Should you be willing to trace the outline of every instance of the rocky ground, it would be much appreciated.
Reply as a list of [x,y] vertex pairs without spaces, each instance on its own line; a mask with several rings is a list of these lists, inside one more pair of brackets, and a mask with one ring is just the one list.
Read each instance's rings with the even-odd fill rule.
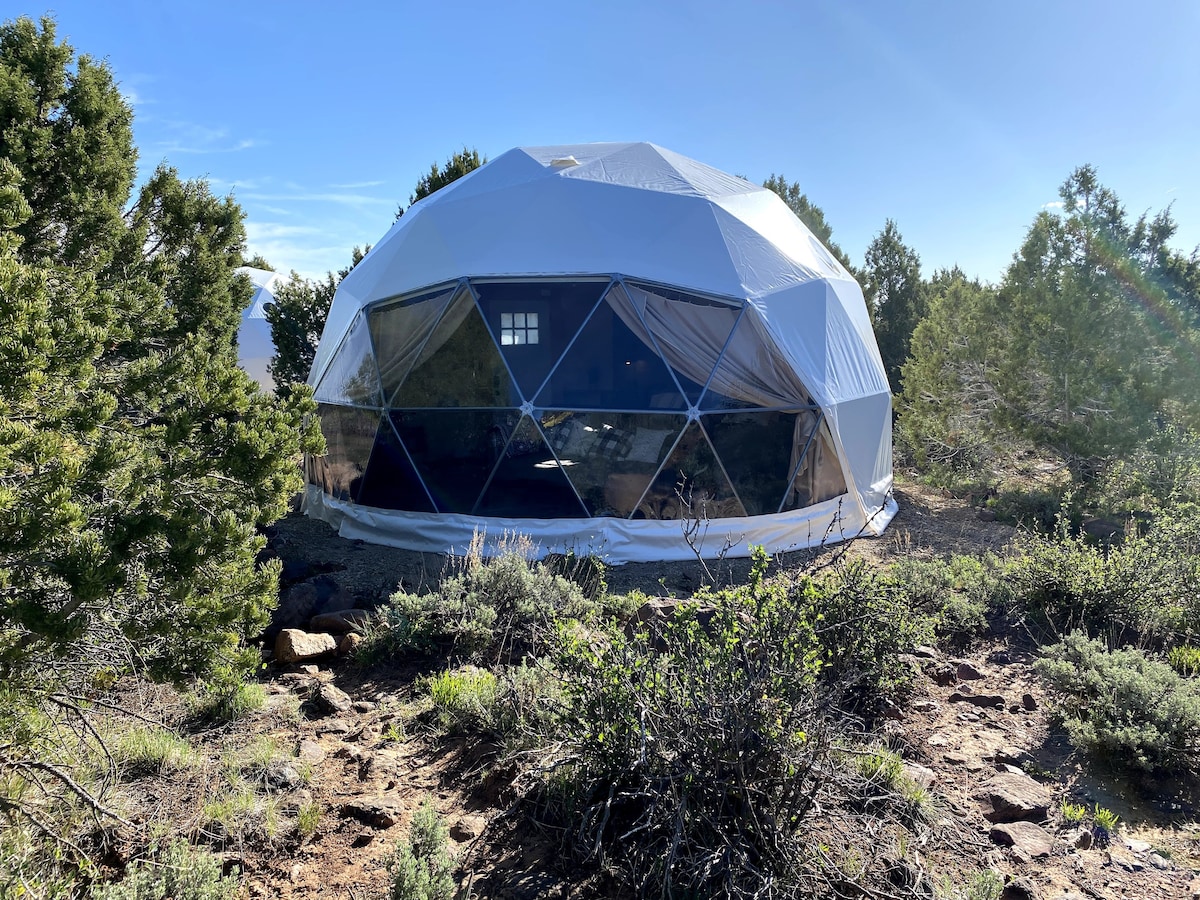
[[[364,898],[378,896],[386,884],[385,862],[422,799],[431,796],[446,821],[474,896],[523,898],[579,896],[584,889],[552,866],[556,843],[518,823],[509,782],[513,773],[491,771],[481,763],[489,748],[430,739],[399,712],[412,698],[413,679],[434,663],[415,660],[406,667],[367,670],[353,663],[353,621],[319,614],[374,606],[398,587],[418,591],[434,585],[449,564],[441,557],[340,540],[322,523],[293,516],[278,524],[270,546],[284,561],[283,601],[269,644],[276,651],[264,675],[269,702],[259,716],[198,735],[199,749],[219,758],[266,736],[287,752],[267,775],[283,818],[308,805],[324,811],[311,835],[300,837],[293,829],[220,836],[228,863],[241,867],[251,897]],[[927,786],[935,802],[934,840],[915,850],[934,886],[947,874],[990,866],[1007,879],[1004,898],[1200,898],[1200,830],[1197,785],[1177,779],[1124,781],[1083,764],[1051,725],[1023,634],[1013,630],[958,659],[924,647],[912,659],[921,672],[915,694],[884,725],[890,745],[905,757],[910,775]],[[856,542],[850,551],[881,562],[901,554],[1001,551],[1013,534],[1009,527],[981,520],[967,503],[911,486],[900,493],[901,513],[884,538]],[[684,595],[699,586],[703,573],[698,563],[617,567],[608,571],[609,590]],[[1065,826],[1060,811],[1063,800],[1112,809],[1122,823],[1109,847],[1098,846],[1087,830]],[[188,807],[186,794],[215,790],[212,783],[149,787],[144,801]],[[725,561],[719,574],[739,580],[748,568],[744,561]]]

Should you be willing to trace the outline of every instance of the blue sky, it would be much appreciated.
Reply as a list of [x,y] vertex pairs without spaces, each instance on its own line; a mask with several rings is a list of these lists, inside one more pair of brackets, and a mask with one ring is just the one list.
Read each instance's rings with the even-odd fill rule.
[[106,58],[135,110],[142,175],[165,159],[187,177],[207,177],[217,192],[232,192],[246,211],[250,251],[263,253],[277,268],[313,276],[346,264],[352,247],[377,241],[424,171],[466,144],[493,158],[513,146],[609,140],[647,140],[758,182],[775,172],[795,181],[825,211],[836,239],[856,261],[890,216],[927,270],[958,263],[970,274],[997,280],[1034,217],[1074,167],[1089,161],[1134,214],[1171,205],[1180,226],[1174,245],[1190,252],[1200,241],[1200,7],[1194,0],[964,2],[654,2],[357,3],[190,0],[130,2],[62,1],[7,11],[3,15],[54,13],[60,32],[77,50]]

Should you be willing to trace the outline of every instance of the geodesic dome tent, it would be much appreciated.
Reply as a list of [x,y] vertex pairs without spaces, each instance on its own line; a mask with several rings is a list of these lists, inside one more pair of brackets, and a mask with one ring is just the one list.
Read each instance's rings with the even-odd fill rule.
[[429,551],[463,551],[477,530],[491,543],[514,531],[528,535],[545,551],[596,552],[615,562],[690,558],[685,525],[712,555],[728,543],[743,556],[753,542],[775,552],[882,530],[893,516],[890,393],[859,285],[774,193],[651,144],[600,144],[514,149],[412,206],[339,286],[311,372],[328,455],[307,460],[306,511],[334,523],[345,536]]
[[268,366],[275,352],[270,326],[265,316],[265,306],[274,302],[274,287],[283,281],[283,277],[274,272],[246,266],[236,269],[237,273],[247,275],[253,283],[255,289],[248,307],[243,312],[237,336],[239,366],[258,382],[262,389],[269,392],[274,390],[274,381],[268,370]]

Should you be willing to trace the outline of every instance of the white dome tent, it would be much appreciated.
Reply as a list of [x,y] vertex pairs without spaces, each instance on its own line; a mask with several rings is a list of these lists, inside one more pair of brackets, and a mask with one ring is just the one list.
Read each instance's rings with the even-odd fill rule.
[[238,365],[256,380],[264,391],[273,392],[275,385],[267,367],[275,353],[270,326],[266,319],[265,306],[273,302],[275,287],[286,279],[274,272],[247,266],[237,268],[236,273],[247,275],[254,284],[255,290],[249,305],[243,313],[237,336],[238,346]]
[[528,534],[543,552],[574,549],[621,562],[691,558],[683,526],[700,518],[704,552],[746,554],[751,543],[777,552],[882,531],[897,511],[891,495],[891,396],[859,285],[774,193],[648,143],[516,148],[414,205],[339,285],[311,373],[328,453],[307,461],[306,511],[337,526],[343,536],[420,550],[462,552],[478,530],[493,548],[508,533]]

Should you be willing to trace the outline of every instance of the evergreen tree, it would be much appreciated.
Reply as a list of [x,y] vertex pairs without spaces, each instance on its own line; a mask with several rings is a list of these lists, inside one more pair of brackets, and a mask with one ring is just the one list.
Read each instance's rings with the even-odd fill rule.
[[926,287],[922,281],[919,256],[905,244],[895,222],[889,218],[884,228],[872,241],[866,250],[864,267],[859,274],[887,375],[893,392],[899,392],[901,384],[901,368],[909,353],[909,347],[913,331],[925,312],[927,304]]
[[852,276],[856,274],[848,256],[837,243],[832,240],[832,227],[828,224],[822,209],[811,202],[801,190],[798,182],[788,182],[784,176],[772,174],[762,185],[777,194],[814,235],[835,257]]
[[267,368],[276,384],[276,392],[282,397],[290,396],[296,386],[306,384],[332,301],[339,283],[369,252],[369,246],[364,250],[354,247],[350,265],[335,273],[329,272],[324,279],[306,280],[293,271],[289,279],[275,289],[273,303],[266,306],[265,314],[271,330],[275,353]]
[[31,695],[100,668],[182,678],[231,663],[240,641],[260,630],[276,597],[276,569],[255,562],[263,543],[256,531],[285,512],[287,499],[300,485],[295,456],[320,442],[300,421],[313,405],[303,393],[287,408],[262,394],[236,364],[235,335],[250,287],[233,272],[241,264],[244,238],[240,211],[232,200],[213,197],[204,183],[182,181],[172,169],[160,167],[133,198],[134,160],[130,114],[106,67],[56,41],[54,21],[21,19],[0,26],[0,411],[0,680]]
[[[487,156],[481,157],[476,148],[469,149],[464,146],[462,150],[455,153],[440,167],[436,162],[431,165],[430,171],[419,179],[409,199],[410,206],[423,198],[448,185],[488,162]],[[405,209],[402,205],[397,211],[396,220],[403,216]]]
[[[1087,478],[1156,432],[1168,420],[1194,426],[1200,416],[1200,385],[1196,362],[1200,343],[1190,313],[1197,301],[1186,259],[1164,246],[1176,228],[1168,211],[1131,221],[1114,193],[1100,184],[1093,167],[1077,168],[1062,186],[1063,213],[1039,213],[997,290],[941,296],[914,335],[911,360],[904,370],[904,392],[899,404],[901,441],[931,455],[955,433],[951,424],[985,409],[994,444],[1019,438],[1060,455],[1078,478]],[[945,407],[937,416],[922,408],[929,403]]]

